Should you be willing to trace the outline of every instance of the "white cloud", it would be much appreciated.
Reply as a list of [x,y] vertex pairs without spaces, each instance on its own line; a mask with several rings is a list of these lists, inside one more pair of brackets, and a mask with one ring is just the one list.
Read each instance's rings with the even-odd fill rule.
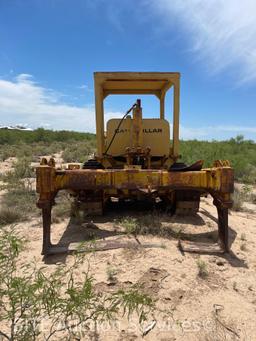
[[[20,74],[13,81],[0,79],[0,124],[6,125],[11,124],[19,124],[31,127],[37,127],[42,126],[54,129],[65,129],[89,132],[95,132],[95,113],[93,105],[79,106],[71,105],[63,102],[63,96],[54,90],[42,87],[36,83],[32,75],[24,74]],[[180,130],[181,139],[200,139],[227,138],[239,134],[243,134],[249,138],[256,135],[256,127],[228,126],[214,126],[194,128],[181,125]],[[109,118],[122,117],[123,113],[117,111],[107,110],[105,117],[105,123]]]
[[93,89],[91,88],[86,84],[83,84],[77,87],[77,88],[81,90],[89,92],[93,92]]
[[248,126],[208,126],[196,128],[186,127],[181,124],[180,130],[180,134],[181,138],[186,140],[193,139],[211,140],[214,139],[227,139],[241,134],[245,136],[246,138],[255,140],[256,132],[256,126],[246,127]]
[[187,1],[177,0],[147,0],[151,4],[154,10],[158,12],[167,26],[177,25],[176,28],[181,27],[188,36],[190,47],[196,58],[202,59],[212,72],[219,72],[231,66],[236,67],[235,75],[240,82],[256,81],[256,0],[191,0]]
[[[89,105],[82,107],[69,104],[63,102],[61,94],[50,89],[42,87],[35,82],[32,75],[26,74],[20,74],[13,81],[0,79],[0,124],[14,124],[18,122],[25,122],[34,127],[43,126],[55,129],[71,129],[90,132],[95,132],[95,114],[93,105]],[[106,119],[113,117],[120,116],[120,113],[106,112]]]

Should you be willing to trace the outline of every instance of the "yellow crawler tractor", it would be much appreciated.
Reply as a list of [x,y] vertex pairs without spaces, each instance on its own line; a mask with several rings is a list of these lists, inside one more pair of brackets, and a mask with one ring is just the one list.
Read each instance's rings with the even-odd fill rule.
[[[204,162],[200,160],[189,166],[179,162],[179,112],[180,74],[171,72],[98,72],[94,73],[95,93],[97,155],[82,165],[78,164],[69,164],[65,170],[56,168],[54,160],[47,161],[43,159],[37,170],[37,190],[39,194],[38,207],[42,209],[43,221],[43,254],[55,253],[59,251],[51,243],[50,231],[51,227],[51,211],[55,197],[60,190],[67,190],[72,193],[74,200],[73,207],[82,211],[87,215],[102,214],[106,203],[113,198],[124,201],[146,199],[161,201],[171,207],[172,212],[198,211],[201,193],[208,193],[214,198],[213,203],[217,207],[218,219],[219,244],[222,251],[227,252],[229,248],[228,235],[228,208],[232,206],[231,196],[234,186],[233,171],[228,161],[215,160],[212,168],[201,168]],[[160,114],[158,118],[143,118],[141,101],[137,100],[122,118],[109,119],[104,132],[104,99],[111,94],[154,95],[159,99],[160,107]],[[169,122],[165,118],[165,102],[166,92],[173,87],[173,111],[172,134],[171,138]]]

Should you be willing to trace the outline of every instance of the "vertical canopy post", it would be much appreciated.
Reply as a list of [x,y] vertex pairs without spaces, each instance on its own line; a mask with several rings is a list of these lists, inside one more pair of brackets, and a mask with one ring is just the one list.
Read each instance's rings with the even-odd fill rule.
[[102,86],[97,82],[95,82],[95,100],[96,118],[96,132],[97,146],[98,156],[101,157],[103,156],[104,148],[104,110],[103,103],[104,99]]
[[165,92],[163,92],[160,97],[160,119],[164,119],[165,115]]
[[178,158],[179,154],[179,114],[180,106],[179,102],[180,92],[180,88],[179,79],[176,79],[174,83],[174,93],[173,112],[173,156],[174,158]]

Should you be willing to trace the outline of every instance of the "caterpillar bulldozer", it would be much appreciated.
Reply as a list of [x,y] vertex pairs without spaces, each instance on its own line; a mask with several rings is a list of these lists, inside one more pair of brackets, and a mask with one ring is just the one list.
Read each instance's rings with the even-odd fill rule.
[[[68,190],[74,198],[73,207],[84,212],[85,216],[103,214],[107,202],[113,198],[124,201],[129,200],[144,200],[160,201],[170,207],[172,213],[197,212],[201,195],[208,193],[213,197],[213,204],[217,207],[218,221],[219,249],[224,252],[229,252],[228,227],[228,210],[232,205],[231,195],[234,187],[233,170],[227,160],[218,160],[214,161],[212,168],[202,168],[204,162],[200,159],[190,166],[179,161],[179,116],[180,74],[175,72],[94,72],[97,152],[92,159],[90,159],[83,164],[70,164],[64,169],[56,168],[54,159],[47,160],[43,159],[37,169],[37,191],[39,195],[37,206],[42,209],[43,225],[43,243],[42,254],[49,254],[58,252],[51,242],[51,212],[55,197],[60,190]],[[104,115],[104,100],[108,95],[155,95],[159,100],[159,116],[154,118],[144,118],[141,101],[139,98],[122,117],[108,120],[105,132]],[[173,121],[171,126],[165,117],[165,103],[166,93],[173,87],[173,108],[169,108],[173,113]],[[172,137],[170,131],[172,126]]]

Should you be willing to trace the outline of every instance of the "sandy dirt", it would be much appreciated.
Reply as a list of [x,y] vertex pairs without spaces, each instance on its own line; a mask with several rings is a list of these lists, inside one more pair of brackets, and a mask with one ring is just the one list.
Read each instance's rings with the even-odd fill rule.
[[8,172],[13,169],[13,165],[17,160],[17,158],[15,157],[9,157],[9,158],[2,162],[0,162],[0,174],[4,174]]
[[[214,310],[220,305],[220,313],[222,323],[239,335],[241,340],[255,340],[256,332],[255,320],[256,304],[256,253],[255,249],[256,233],[256,213],[232,212],[229,217],[230,237],[232,245],[230,255],[203,255],[188,253],[182,254],[178,247],[177,239],[148,236],[138,236],[141,245],[149,243],[154,244],[153,248],[131,247],[95,252],[90,259],[91,272],[95,278],[95,282],[101,289],[106,291],[110,288],[107,278],[107,267],[111,266],[116,270],[117,283],[111,286],[111,290],[116,289],[122,284],[126,285],[143,282],[147,293],[158,299],[157,307],[161,310],[171,311],[170,317],[166,312],[156,311],[152,319],[157,322],[153,330],[144,337],[145,340],[196,340],[200,339],[221,340],[223,334],[228,340],[236,339],[233,332],[219,325],[214,318]],[[89,239],[93,232],[96,238],[121,242],[131,239],[117,231],[114,220],[124,214],[132,214],[128,211],[124,212],[112,211],[103,218],[94,219],[94,223],[98,229],[87,227],[86,224],[75,225],[68,220],[52,226],[53,242],[67,245],[72,242]],[[209,198],[204,198],[201,203],[200,211],[196,217],[170,217],[161,222],[174,231],[180,230],[185,234],[198,235],[194,240],[201,241],[208,239],[213,242],[216,237],[216,212]],[[61,255],[51,256],[44,260],[40,254],[42,235],[41,220],[34,220],[17,226],[23,235],[29,239],[28,252],[23,253],[24,261],[31,261],[34,257],[40,266],[46,263],[50,267],[58,266],[58,262],[70,262],[73,256]],[[99,331],[100,340],[138,340],[142,338],[137,319],[131,322],[123,321],[121,328],[110,330]],[[199,257],[207,263],[208,276],[204,279],[198,278],[198,270],[197,261]],[[220,330],[217,339],[215,333],[216,323]],[[133,212],[132,215],[136,217],[141,212]],[[245,250],[241,250],[241,245],[245,245]]]
[[[95,252],[90,255],[90,273],[95,277],[96,290],[110,292],[121,288],[128,288],[136,283],[141,285],[144,291],[157,300],[157,309],[141,329],[135,316],[128,321],[121,317],[116,325],[99,326],[96,340],[157,340],[162,341],[185,340],[256,340],[256,326],[255,322],[256,308],[256,205],[251,206],[250,212],[230,212],[229,219],[231,250],[229,254],[212,254],[184,253],[178,248],[177,232],[182,238],[199,242],[215,243],[217,237],[216,212],[211,197],[201,199],[199,214],[192,217],[169,216],[164,213],[161,217],[161,225],[173,232],[167,237],[149,236],[138,236],[137,248],[134,237],[126,235],[116,221],[123,216],[131,216],[139,218],[143,215],[150,214],[150,210],[146,212],[124,208],[114,205],[109,210],[104,217],[100,217],[78,224],[69,219],[52,225],[52,239],[55,244],[65,245],[93,238],[106,242],[127,243],[127,247]],[[70,263],[74,256],[65,254],[46,257],[41,257],[42,231],[41,218],[34,218],[29,221],[18,224],[16,228],[28,241],[27,247],[21,256],[23,262],[36,261],[38,266],[47,266],[50,271],[62,263]],[[206,262],[208,274],[206,278],[198,277],[198,258]],[[115,283],[109,283],[107,271],[109,267],[116,270],[116,279]],[[78,280],[82,278],[82,271],[87,269],[88,264],[86,261],[77,273]],[[155,327],[143,337],[143,330],[151,324]],[[93,331],[84,340],[92,340],[95,335]]]

